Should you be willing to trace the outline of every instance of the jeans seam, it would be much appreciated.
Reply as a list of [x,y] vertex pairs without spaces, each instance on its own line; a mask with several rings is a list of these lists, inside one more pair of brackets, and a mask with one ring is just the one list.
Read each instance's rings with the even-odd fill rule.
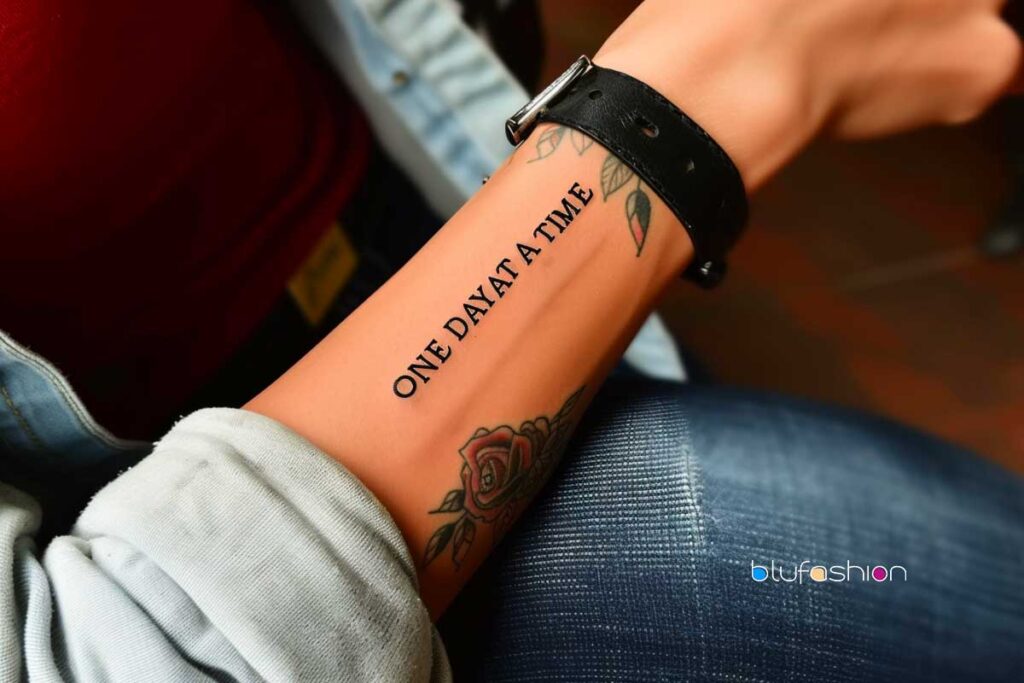
[[[82,428],[92,437],[99,440],[107,447],[121,451],[130,451],[152,447],[149,442],[122,439],[115,436],[95,421],[71,388],[66,379],[46,360],[28,350],[21,347],[12,339],[0,330],[0,351],[5,351],[19,361],[26,364],[35,372],[41,375],[63,400],[63,406],[69,409]],[[5,398],[12,409],[17,410],[13,405],[13,398],[8,393]],[[30,427],[27,421],[22,415],[22,420]]]
[[705,603],[701,583],[701,577],[706,576],[706,532],[702,507],[702,485],[700,468],[693,453],[689,419],[684,415],[679,415],[679,422],[682,432],[682,457],[685,479],[688,483],[686,496],[687,502],[693,511],[693,521],[691,528],[696,535],[696,550],[690,563],[694,579],[693,587],[695,604],[695,615],[700,646],[700,670],[702,677],[707,678],[708,674],[707,661],[707,635],[705,631]]
[[42,451],[46,450],[45,445],[38,435],[28,422],[14,401],[6,385],[0,382],[0,394],[19,427],[32,444],[36,450]]

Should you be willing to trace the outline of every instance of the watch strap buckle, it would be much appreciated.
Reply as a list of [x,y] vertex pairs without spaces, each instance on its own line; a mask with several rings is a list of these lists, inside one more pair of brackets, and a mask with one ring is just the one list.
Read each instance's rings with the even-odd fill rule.
[[584,74],[592,68],[592,61],[585,55],[581,55],[572,65],[525,105],[506,120],[505,130],[507,138],[512,145],[518,145],[529,136],[538,121],[540,115]]

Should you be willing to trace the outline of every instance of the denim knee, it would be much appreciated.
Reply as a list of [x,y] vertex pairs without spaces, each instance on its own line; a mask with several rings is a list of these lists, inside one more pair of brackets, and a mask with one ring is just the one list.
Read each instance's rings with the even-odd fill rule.
[[1022,672],[1017,644],[1024,635],[1024,585],[1019,577],[1024,543],[1024,490],[1019,479],[956,448],[879,419],[781,398],[733,391],[653,385],[619,385],[604,392],[587,417],[559,475],[455,607],[444,627],[456,672],[499,680],[563,677],[575,680],[739,677],[768,678],[813,674],[816,681],[872,677],[930,678],[997,678]]

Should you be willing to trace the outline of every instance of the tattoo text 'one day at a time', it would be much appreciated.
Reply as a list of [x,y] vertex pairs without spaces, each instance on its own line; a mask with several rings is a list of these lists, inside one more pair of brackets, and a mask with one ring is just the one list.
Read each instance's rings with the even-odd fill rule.
[[461,305],[461,309],[442,325],[441,339],[450,340],[446,345],[435,336],[425,345],[424,349],[393,383],[393,394],[404,399],[412,397],[421,385],[427,384],[431,378],[454,354],[454,345],[464,340],[513,285],[521,273],[532,265],[548,245],[554,243],[557,237],[565,232],[594,196],[592,188],[582,188],[579,182],[574,182],[556,207],[533,230],[529,240],[514,243],[514,256],[502,258],[496,265],[492,274],[488,274]]

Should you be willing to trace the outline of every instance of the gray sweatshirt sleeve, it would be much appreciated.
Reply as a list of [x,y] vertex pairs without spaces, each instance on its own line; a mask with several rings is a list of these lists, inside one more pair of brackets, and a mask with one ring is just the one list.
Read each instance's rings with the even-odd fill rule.
[[415,569],[402,537],[386,511],[356,478],[313,445],[273,420],[241,410],[207,409],[181,420],[143,461],[96,494],[70,535],[53,540],[40,562],[31,539],[41,514],[31,498],[0,484],[0,670],[1,680],[224,680],[328,681],[349,680],[441,681],[450,677],[446,656],[418,593]]

